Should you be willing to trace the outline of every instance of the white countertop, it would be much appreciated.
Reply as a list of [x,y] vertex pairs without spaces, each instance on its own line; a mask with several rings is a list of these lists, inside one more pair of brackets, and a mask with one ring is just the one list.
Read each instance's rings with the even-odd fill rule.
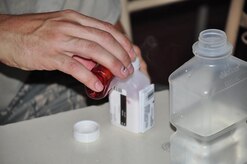
[[[161,145],[169,143],[169,138],[173,131],[170,126],[169,121],[168,90],[159,92],[155,93],[155,124],[152,129],[143,134],[136,134],[122,130],[114,126],[110,122],[109,105],[108,103],[100,106],[92,106],[72,111],[61,113],[54,115],[2,126],[0,126],[0,163],[3,164],[169,164],[169,147],[165,152]],[[80,143],[73,138],[73,125],[77,122],[82,120],[94,120],[100,124],[100,135],[99,139],[92,143]]]

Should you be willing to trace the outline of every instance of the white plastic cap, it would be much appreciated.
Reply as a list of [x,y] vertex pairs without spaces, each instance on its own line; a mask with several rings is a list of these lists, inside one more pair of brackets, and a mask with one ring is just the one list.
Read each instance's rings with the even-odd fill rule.
[[99,124],[97,122],[89,120],[83,120],[85,121],[80,121],[75,124],[74,127],[74,137],[77,141],[85,143],[89,143],[94,141],[98,139],[99,138],[100,130]]

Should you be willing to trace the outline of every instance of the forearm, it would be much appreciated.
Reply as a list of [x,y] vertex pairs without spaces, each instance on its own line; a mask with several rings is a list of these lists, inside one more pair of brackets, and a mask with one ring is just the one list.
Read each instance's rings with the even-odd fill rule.
[[10,16],[5,14],[0,14],[0,22],[5,20]]
[[7,37],[9,34],[7,29],[9,28],[6,26],[5,25],[6,20],[9,19],[10,15],[0,14],[0,41],[1,39],[0,46],[0,62],[1,62],[7,65],[12,65],[8,62],[7,57],[8,57],[6,49],[7,49],[6,43],[8,39],[8,37]]

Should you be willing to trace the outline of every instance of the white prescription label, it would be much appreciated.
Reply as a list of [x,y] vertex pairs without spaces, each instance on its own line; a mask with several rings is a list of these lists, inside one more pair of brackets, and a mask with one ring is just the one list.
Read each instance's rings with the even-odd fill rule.
[[140,132],[144,132],[152,127],[153,127],[154,121],[154,86],[153,84],[145,88],[139,92],[139,96],[140,114],[140,124],[139,122],[140,128]]
[[141,90],[139,92],[136,96],[137,97],[130,97],[126,91],[126,90],[119,88],[114,88],[111,93],[109,98],[110,102],[111,122],[115,125],[117,126],[136,133],[142,133],[146,131],[152,127],[154,123],[154,85],[152,84]]

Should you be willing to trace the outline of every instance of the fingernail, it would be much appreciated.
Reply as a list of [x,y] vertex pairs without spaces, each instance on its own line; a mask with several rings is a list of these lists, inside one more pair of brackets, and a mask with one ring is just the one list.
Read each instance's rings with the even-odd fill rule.
[[99,81],[98,80],[95,84],[95,89],[99,92],[103,90],[103,86],[101,82]]
[[121,73],[126,77],[127,77],[129,73],[127,68],[124,66],[123,66],[121,70]]

